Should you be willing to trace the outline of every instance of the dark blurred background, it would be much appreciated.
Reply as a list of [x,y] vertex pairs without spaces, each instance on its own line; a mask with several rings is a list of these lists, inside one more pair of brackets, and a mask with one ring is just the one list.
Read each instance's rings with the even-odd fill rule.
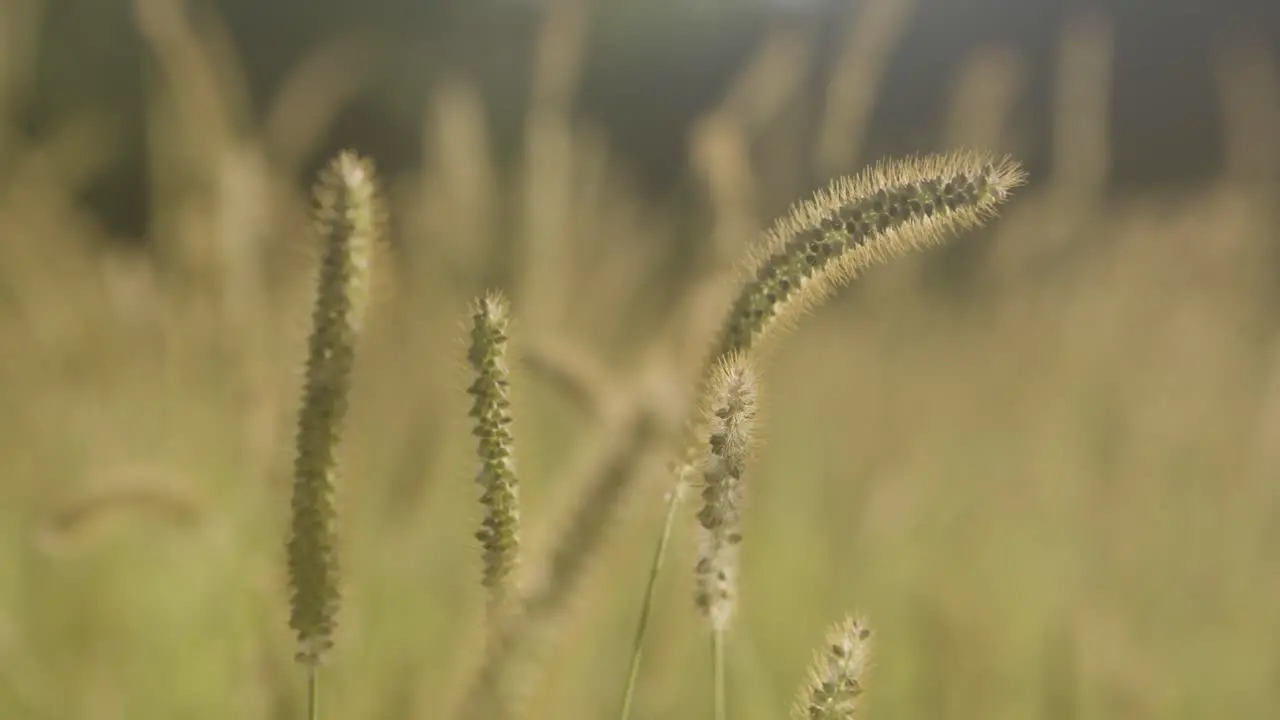
[[[1062,0],[922,0],[891,57],[867,136],[868,147],[884,151],[910,151],[937,130],[955,73],[974,48],[995,43],[1014,49],[1025,63],[1022,94],[1012,112],[1025,144],[1019,149],[1034,173],[1043,169],[1048,157],[1054,55],[1065,18],[1079,10],[1103,10],[1114,24],[1115,60],[1112,93],[1113,146],[1112,179],[1118,190],[1201,180],[1219,167],[1221,126],[1211,67],[1212,52],[1242,36],[1276,47],[1280,42],[1280,4],[1271,0],[1119,0],[1111,3]],[[476,81],[484,91],[498,160],[517,158],[535,38],[544,2],[511,0],[195,0],[193,15],[224,26],[253,112],[260,112],[289,72],[307,53],[337,37],[364,36],[378,51],[369,56],[367,83],[342,111],[323,148],[314,153],[307,175],[338,146],[357,146],[373,154],[391,175],[412,170],[420,157],[420,124],[434,84],[446,77]],[[810,90],[797,97],[816,107],[845,17],[859,4],[833,0],[616,0],[591,7],[581,79],[573,103],[581,117],[603,129],[615,151],[626,157],[643,189],[654,198],[670,197],[684,166],[685,136],[693,119],[710,108],[768,31],[784,23],[811,30],[817,53],[805,80]],[[64,117],[89,111],[112,121],[126,145],[110,173],[99,178],[88,199],[123,235],[140,233],[145,215],[143,119],[146,83],[156,64],[137,31],[132,1],[49,0],[45,5],[36,68],[21,113],[26,131],[37,136]]]

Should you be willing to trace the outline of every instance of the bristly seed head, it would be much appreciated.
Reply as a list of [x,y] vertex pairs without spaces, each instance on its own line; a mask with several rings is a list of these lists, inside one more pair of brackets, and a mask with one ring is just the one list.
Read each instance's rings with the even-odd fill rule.
[[829,628],[824,649],[816,653],[809,670],[808,680],[798,695],[792,714],[793,720],[851,720],[855,717],[858,701],[863,693],[862,679],[870,656],[870,630],[860,621],[848,618]]
[[315,191],[317,225],[324,244],[298,424],[290,538],[287,545],[291,591],[291,623],[299,642],[298,660],[315,665],[331,647],[339,602],[336,517],[332,496],[338,469],[336,453],[346,413],[357,339],[364,324],[371,281],[371,265],[381,230],[381,211],[372,164],[351,152],[340,153],[323,172]]
[[741,519],[744,494],[743,475],[750,455],[756,416],[757,382],[749,358],[743,353],[731,353],[717,365],[708,386],[705,426],[707,430],[704,448],[702,499],[704,504],[698,516],[702,534],[702,549],[696,568],[696,605],[718,633],[727,629],[735,606],[738,544],[742,541]]
[[515,467],[509,392],[509,370],[507,359],[509,313],[506,299],[499,293],[493,292],[477,300],[473,308],[471,339],[468,361],[475,373],[475,379],[467,392],[474,398],[470,415],[475,421],[474,434],[478,439],[478,455],[482,463],[476,480],[483,490],[481,499],[486,515],[476,536],[483,548],[484,560],[483,584],[490,592],[491,609],[497,611],[516,595],[512,585],[519,558],[519,487]]
[[822,301],[829,293],[872,264],[916,248],[942,243],[953,231],[979,225],[1026,179],[1020,165],[1008,158],[996,160],[977,153],[957,153],[881,163],[855,177],[838,179],[808,202],[798,206],[776,224],[750,264],[748,276],[724,326],[713,357],[754,349],[769,331],[796,312]]

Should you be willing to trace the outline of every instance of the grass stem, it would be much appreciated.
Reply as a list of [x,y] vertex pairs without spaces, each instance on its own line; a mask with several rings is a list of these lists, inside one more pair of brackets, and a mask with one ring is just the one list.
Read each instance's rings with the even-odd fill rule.
[[723,629],[717,628],[712,631],[712,657],[713,679],[713,714],[714,720],[726,720],[727,715],[726,706],[725,678],[724,635]]
[[319,720],[319,691],[318,664],[314,663],[308,663],[307,668],[308,689],[307,690],[307,716],[308,720]]
[[662,529],[654,554],[634,639],[627,681],[619,714],[619,720],[628,720],[630,715],[643,652],[643,644],[652,610],[653,600],[656,593],[657,580],[663,565],[674,523],[685,487],[685,476],[683,470],[668,499],[666,515]]

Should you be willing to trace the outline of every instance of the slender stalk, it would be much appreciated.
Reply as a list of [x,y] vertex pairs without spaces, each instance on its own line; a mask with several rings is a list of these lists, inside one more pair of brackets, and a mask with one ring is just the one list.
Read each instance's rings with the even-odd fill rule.
[[319,668],[317,664],[313,663],[309,663],[307,667],[308,688],[307,695],[307,705],[308,709],[307,714],[308,720],[319,720]]
[[634,638],[628,677],[619,714],[619,720],[628,720],[630,715],[643,652],[643,643],[647,630],[659,575],[662,568],[677,512],[680,505],[685,487],[685,478],[683,470],[668,499],[667,510],[663,526],[654,554],[640,614]]
[[715,720],[725,720],[727,716],[726,705],[725,678],[724,645],[724,631],[720,629],[714,629],[711,634],[712,644],[713,688],[714,695],[713,702],[713,716]]

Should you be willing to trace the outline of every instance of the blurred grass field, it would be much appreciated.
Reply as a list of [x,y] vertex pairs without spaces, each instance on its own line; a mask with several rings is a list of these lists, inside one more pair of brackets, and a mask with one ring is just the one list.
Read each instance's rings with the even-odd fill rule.
[[[1068,26],[1059,52],[1053,173],[1034,176],[987,230],[941,250],[877,268],[794,328],[764,367],[764,442],[750,476],[741,612],[729,641],[729,697],[734,720],[783,717],[823,628],[846,612],[864,613],[878,634],[864,717],[909,720],[1270,718],[1280,706],[1280,360],[1274,316],[1280,231],[1280,70],[1264,45],[1224,45],[1217,70],[1225,121],[1222,170],[1212,181],[1173,190],[1108,196],[1109,25],[1094,16]],[[296,185],[348,91],[342,44],[318,50],[285,86],[260,127],[246,128],[226,43],[170,3],[136,0],[138,30],[163,71],[150,89],[147,134],[152,211],[146,243],[120,243],[79,201],[84,187],[111,159],[111,133],[93,118],[70,118],[36,142],[0,125],[0,714],[4,718],[299,718],[303,678],[292,661],[283,557],[294,419],[312,282],[307,195]],[[851,171],[875,158],[861,142],[881,69],[904,20],[898,6],[875,5],[850,32],[816,133],[787,113],[807,44],[788,27],[769,37],[719,105],[689,135],[690,216],[645,201],[597,131],[574,120],[565,100],[581,59],[582,7],[562,2],[547,17],[536,58],[522,164],[514,177],[496,171],[479,94],[464,81],[434,87],[421,172],[390,184],[394,247],[359,367],[341,496],[345,597],[333,666],[324,674],[327,717],[437,718],[455,701],[478,660],[483,604],[474,529],[480,515],[467,422],[462,321],[471,296],[498,284],[513,295],[517,351],[530,354],[515,386],[529,576],[555,571],[550,555],[587,486],[626,439],[626,410],[638,399],[681,398],[704,351],[702,281],[737,260],[771,217],[812,189],[803,178]],[[584,575],[525,675],[527,717],[611,717],[624,682],[630,641],[669,479],[662,447],[645,449]],[[635,718],[705,718],[709,701],[705,638],[692,604],[693,522],[683,518],[659,590]],[[1017,152],[1008,112],[1020,92],[1018,57],[997,48],[979,51],[951,97],[945,135],[921,152],[963,145]],[[23,43],[0,44],[0,123],[23,70]],[[594,371],[602,390],[582,401],[546,365]]]

